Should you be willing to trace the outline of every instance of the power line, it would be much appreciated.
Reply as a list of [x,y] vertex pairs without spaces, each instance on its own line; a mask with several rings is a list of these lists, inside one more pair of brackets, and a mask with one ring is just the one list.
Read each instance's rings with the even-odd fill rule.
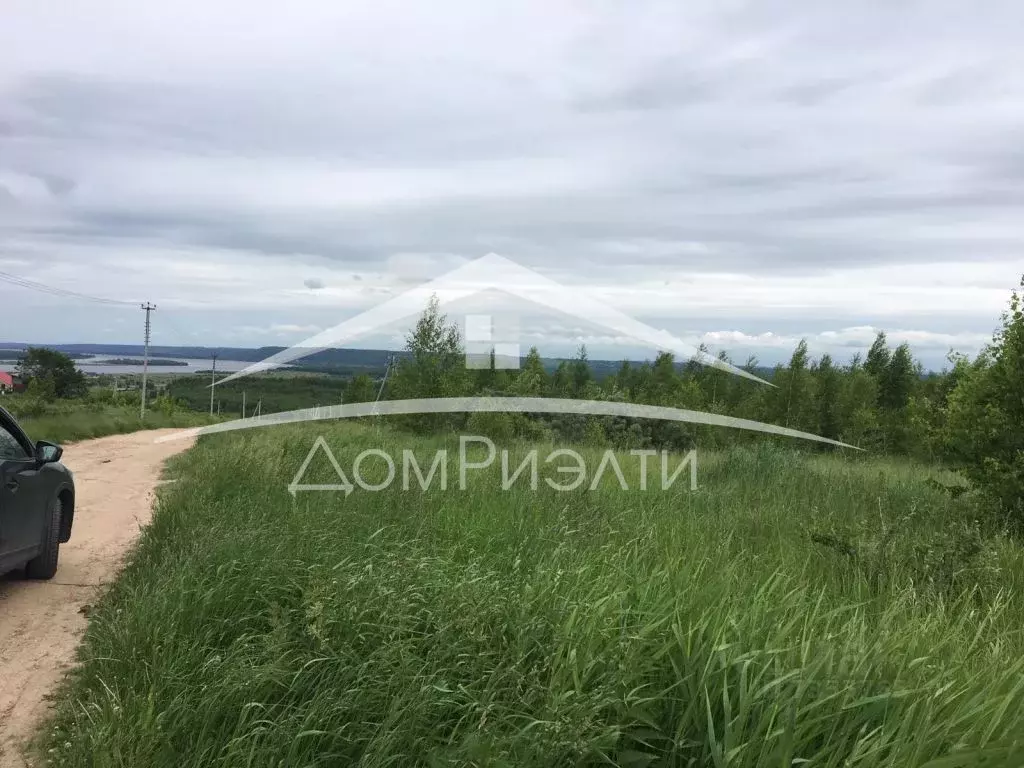
[[[388,378],[390,372],[395,361],[395,356],[391,355],[387,359],[385,372],[379,389],[375,399],[373,413],[377,416],[377,406],[384,391]],[[379,421],[377,423],[377,429],[379,430],[380,426]]]
[[375,399],[375,404],[379,401],[384,390],[392,365],[394,362],[394,355],[387,357],[386,369],[379,389]]
[[[169,325],[171,330],[177,333],[179,337],[179,341],[177,345],[170,344],[165,340],[160,343],[165,346],[202,346],[195,344],[189,344],[187,339],[196,335],[192,332],[187,330],[177,323],[174,313],[175,309],[173,307],[168,315],[168,308],[164,306],[164,313],[162,316],[162,323]],[[166,339],[166,335],[162,338]]]
[[107,305],[122,306],[134,306],[133,302],[124,301],[94,296],[49,285],[8,273],[0,270],[0,280],[16,286],[50,295],[66,298],[73,298]]

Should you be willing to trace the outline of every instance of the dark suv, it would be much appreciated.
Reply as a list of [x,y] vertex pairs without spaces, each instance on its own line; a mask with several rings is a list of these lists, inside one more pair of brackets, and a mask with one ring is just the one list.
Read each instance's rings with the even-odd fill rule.
[[0,406],[0,574],[24,566],[27,577],[39,579],[51,579],[57,571],[59,544],[69,541],[74,514],[75,493],[72,473],[60,463],[62,448],[46,441],[32,442],[10,414]]

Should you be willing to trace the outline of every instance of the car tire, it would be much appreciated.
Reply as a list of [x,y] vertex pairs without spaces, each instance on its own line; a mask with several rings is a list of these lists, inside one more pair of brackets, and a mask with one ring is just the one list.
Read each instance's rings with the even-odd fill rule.
[[43,549],[38,556],[27,563],[25,569],[25,573],[28,578],[44,580],[52,578],[57,571],[61,520],[63,508],[60,498],[56,498],[53,502],[46,531]]

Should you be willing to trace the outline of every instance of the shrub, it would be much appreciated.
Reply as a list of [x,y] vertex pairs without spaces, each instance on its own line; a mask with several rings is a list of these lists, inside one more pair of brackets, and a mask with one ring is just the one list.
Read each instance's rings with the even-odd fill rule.
[[1024,422],[1024,307],[1021,295],[1014,291],[1000,330],[996,332],[992,344],[982,353],[974,364],[965,368],[948,400],[946,443],[947,455],[979,489],[993,499],[1018,529],[1024,526],[1024,431],[1021,427]]

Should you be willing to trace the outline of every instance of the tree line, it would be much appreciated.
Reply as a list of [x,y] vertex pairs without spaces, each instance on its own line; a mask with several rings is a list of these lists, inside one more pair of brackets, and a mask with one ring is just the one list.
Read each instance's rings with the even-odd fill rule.
[[[407,354],[399,359],[382,396],[388,399],[429,398],[475,395],[551,397],[620,401],[706,411],[789,427],[854,445],[874,454],[899,455],[950,465],[987,492],[1004,508],[1024,520],[1024,311],[1021,293],[1015,290],[991,343],[973,360],[959,353],[949,353],[949,366],[941,372],[926,372],[905,342],[894,346],[881,331],[866,354],[841,362],[827,354],[812,359],[805,341],[800,341],[787,363],[774,366],[768,386],[664,352],[645,363],[622,362],[616,373],[597,380],[581,345],[574,359],[563,361],[552,374],[545,369],[537,348],[530,349],[518,370],[468,369],[459,328],[442,314],[434,297],[405,341]],[[417,431],[471,428],[496,437],[561,438],[629,448],[662,447],[681,449],[763,439],[756,435],[726,429],[613,417],[551,416],[493,413],[422,415],[403,418],[402,425]],[[368,376],[356,376],[347,384],[345,402],[365,402],[377,396],[377,386]],[[759,365],[753,357],[740,366],[752,373]],[[733,363],[724,351],[718,359]]]
[[[386,399],[436,398],[475,395],[542,397],[618,401],[699,410],[784,426],[847,443],[877,454],[908,456],[953,467],[1024,524],[1024,298],[1015,290],[992,340],[974,359],[952,352],[946,370],[926,373],[906,343],[891,346],[884,332],[878,334],[866,355],[841,362],[826,354],[812,359],[805,341],[799,343],[786,364],[774,366],[767,386],[666,352],[645,363],[622,362],[615,372],[598,379],[583,347],[549,373],[537,349],[532,348],[516,370],[466,368],[461,332],[441,312],[434,297],[406,339],[406,354],[399,356],[384,383],[362,373],[341,383],[302,377],[260,382],[265,412],[333,402],[339,393],[346,403]],[[478,413],[474,414],[425,414],[401,418],[401,425],[416,431],[466,429],[500,438],[560,439],[626,448],[650,447],[683,450],[765,439],[757,434],[695,425],[613,417]],[[30,348],[19,361],[16,374],[29,385],[24,400],[42,403],[55,399],[81,398],[89,392],[86,379],[66,354],[43,348]],[[187,377],[173,383],[163,405],[205,408],[209,398],[204,380]],[[232,408],[240,405],[243,386],[222,389]],[[764,373],[753,357],[740,366],[750,372]],[[718,358],[733,364],[724,351]]]

